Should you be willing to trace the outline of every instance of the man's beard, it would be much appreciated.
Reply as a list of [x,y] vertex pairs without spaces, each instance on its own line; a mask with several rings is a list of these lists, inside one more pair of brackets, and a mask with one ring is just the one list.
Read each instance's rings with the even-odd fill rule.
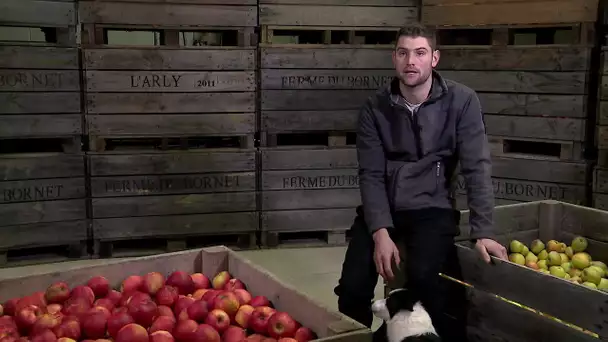
[[416,82],[412,84],[408,84],[407,81],[407,75],[399,75],[400,81],[400,83],[404,86],[408,88],[414,88],[418,87],[422,85],[431,77],[433,71],[429,71],[429,73],[425,75],[423,74],[419,74],[420,76]]

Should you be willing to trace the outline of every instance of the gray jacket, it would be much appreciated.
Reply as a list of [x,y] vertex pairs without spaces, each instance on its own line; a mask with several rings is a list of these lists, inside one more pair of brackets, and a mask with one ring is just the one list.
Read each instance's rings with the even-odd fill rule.
[[360,189],[365,220],[372,233],[381,228],[393,228],[392,213],[396,211],[434,207],[439,208],[452,208],[454,175],[457,165],[467,185],[468,202],[470,210],[471,239],[494,238],[492,217],[494,204],[490,154],[479,99],[473,90],[454,81],[443,79],[438,72],[433,71],[433,84],[429,98],[420,106],[415,115],[405,105],[399,93],[398,79],[394,78],[390,84],[380,89],[366,101],[360,112],[357,135]]

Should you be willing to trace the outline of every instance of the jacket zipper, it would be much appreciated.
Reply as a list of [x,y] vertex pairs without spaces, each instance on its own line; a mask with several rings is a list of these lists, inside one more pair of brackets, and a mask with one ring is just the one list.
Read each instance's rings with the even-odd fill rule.
[[413,131],[414,135],[417,154],[418,159],[422,159],[421,139],[420,136],[420,127],[418,123],[417,117],[415,118],[414,119],[415,114],[412,112],[410,112],[409,119],[412,126]]

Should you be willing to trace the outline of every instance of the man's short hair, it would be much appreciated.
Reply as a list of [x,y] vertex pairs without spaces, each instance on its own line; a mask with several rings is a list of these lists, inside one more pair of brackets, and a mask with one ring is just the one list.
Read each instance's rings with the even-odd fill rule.
[[397,34],[395,42],[395,47],[400,37],[422,37],[426,38],[432,50],[435,50],[437,45],[436,33],[435,30],[428,26],[422,24],[418,22],[414,22],[401,27]]

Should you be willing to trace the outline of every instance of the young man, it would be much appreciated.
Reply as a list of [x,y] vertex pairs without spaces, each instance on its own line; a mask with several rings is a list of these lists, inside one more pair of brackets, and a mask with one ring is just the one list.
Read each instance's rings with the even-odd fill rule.
[[352,227],[352,237],[347,250],[339,283],[335,290],[340,311],[371,328],[372,316],[370,305],[379,274],[386,280],[393,279],[394,264],[401,262],[395,240],[403,240],[406,250],[405,270],[408,288],[417,292],[444,341],[466,341],[463,312],[453,312],[451,319],[444,313],[448,311],[447,300],[460,299],[454,307],[464,309],[464,293],[448,294],[449,281],[440,278],[439,272],[458,277],[458,265],[454,237],[458,235],[459,212],[453,209],[451,186],[457,164],[466,182],[470,217],[471,237],[483,260],[490,262],[490,254],[503,259],[507,258],[506,249],[493,239],[492,215],[494,206],[490,154],[479,100],[474,91],[464,85],[445,79],[435,69],[440,57],[434,33],[423,25],[413,24],[400,29],[392,56],[396,74],[390,85],[380,89],[368,99],[360,112],[357,141],[362,207],[357,208],[357,216]]

